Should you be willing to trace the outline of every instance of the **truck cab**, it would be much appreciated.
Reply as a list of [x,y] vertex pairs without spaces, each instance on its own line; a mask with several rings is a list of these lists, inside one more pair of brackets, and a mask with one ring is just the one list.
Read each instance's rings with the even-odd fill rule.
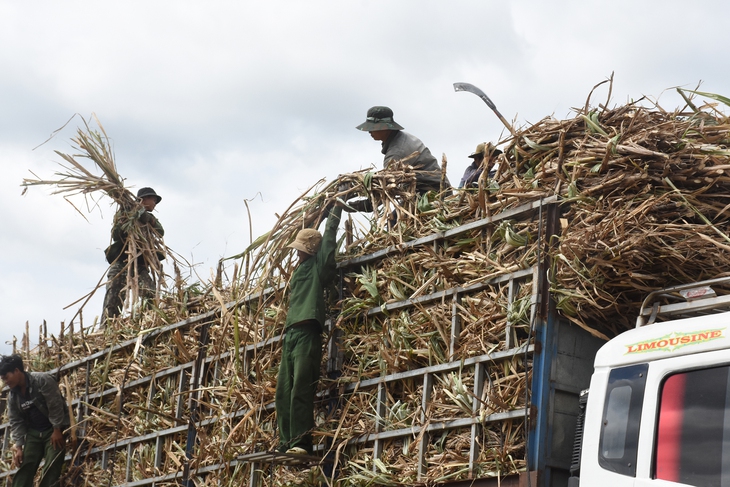
[[650,294],[643,303],[636,328],[621,334],[604,345],[596,355],[583,424],[579,476],[571,478],[571,485],[596,487],[649,486],[693,486],[730,487],[730,340],[727,335],[730,324],[730,294],[727,289],[730,277],[666,289]]

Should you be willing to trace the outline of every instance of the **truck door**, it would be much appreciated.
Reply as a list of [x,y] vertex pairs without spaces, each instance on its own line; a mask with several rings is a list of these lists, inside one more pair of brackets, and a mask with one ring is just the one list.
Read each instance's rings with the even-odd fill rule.
[[[661,372],[662,378],[657,394],[656,417],[653,430],[648,432],[653,435],[653,446],[642,451],[650,462],[649,475],[638,475],[636,486],[684,486],[707,487],[730,487],[730,365],[721,365],[674,372]],[[725,358],[728,352],[724,350]]]

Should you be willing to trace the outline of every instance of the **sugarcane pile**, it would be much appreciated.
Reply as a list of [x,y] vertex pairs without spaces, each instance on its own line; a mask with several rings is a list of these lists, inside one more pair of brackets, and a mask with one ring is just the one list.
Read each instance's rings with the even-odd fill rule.
[[[563,201],[559,236],[547,241],[539,218],[511,218],[433,245],[413,246],[364,265],[344,266],[342,300],[337,289],[330,290],[331,320],[342,333],[342,367],[335,377],[323,366],[314,442],[337,455],[339,476],[326,478],[322,470],[275,470],[273,485],[335,483],[339,485],[397,485],[417,483],[418,435],[386,441],[378,457],[369,442],[356,443],[379,425],[381,431],[395,431],[453,419],[524,410],[529,404],[530,357],[521,354],[487,367],[483,397],[472,397],[475,375],[472,370],[437,374],[428,408],[422,409],[423,383],[410,379],[396,382],[387,390],[385,411],[376,411],[375,389],[356,387],[362,381],[529,344],[532,279],[526,279],[510,302],[506,284],[491,284],[465,298],[456,306],[462,329],[452,354],[448,346],[453,303],[440,300],[387,313],[372,310],[459,286],[466,287],[539,264],[541,253],[549,253],[551,290],[562,315],[595,335],[608,338],[632,326],[640,301],[648,291],[673,284],[721,276],[730,272],[730,239],[726,234],[730,193],[730,122],[712,103],[698,108],[690,97],[686,107],[673,112],[634,103],[614,108],[584,108],[568,121],[547,118],[518,132],[508,141],[494,180],[481,179],[477,189],[416,196],[415,174],[408,164],[392,164],[388,171],[349,173],[328,184],[319,182],[292,203],[272,229],[232,259],[233,270],[221,268],[212,283],[188,285],[177,271],[156,307],[132,318],[115,321],[104,329],[69,330],[35,353],[34,366],[49,368],[78,359],[113,344],[139,336],[139,345],[96,360],[91,371],[91,395],[136,382],[141,383],[123,394],[108,394],[92,404],[82,428],[87,448],[176,426],[190,414],[190,403],[172,375],[145,383],[146,377],[192,361],[202,346],[211,360],[201,381],[197,402],[207,423],[200,430],[191,467],[216,465],[253,451],[272,450],[276,444],[274,394],[280,350],[278,344],[287,311],[287,283],[296,264],[288,246],[301,228],[317,227],[333,204],[351,204],[354,192],[373,202],[373,214],[344,218],[339,260],[352,259],[498,214],[536,200],[557,196]],[[524,470],[526,433],[522,418],[485,424],[478,439],[477,475],[504,475]],[[468,478],[469,428],[459,428],[426,442],[427,476],[421,483]],[[152,443],[135,446],[133,480],[178,471],[185,462],[185,435],[165,439],[165,460],[159,468],[154,465]],[[216,308],[222,310],[209,320],[209,343],[200,343],[201,323],[146,339],[149,331]],[[199,483],[246,481],[250,467],[241,465],[196,478]],[[109,474],[98,462],[87,462],[78,467],[91,483],[106,481]],[[86,376],[80,368],[63,378],[72,396],[82,397]],[[333,391],[347,391],[333,409],[326,400]],[[124,466],[130,452],[119,448],[113,463]],[[111,472],[115,485],[126,481],[119,467]]]
[[[727,117],[710,105],[698,109],[688,98],[685,110],[668,113],[658,108],[648,109],[632,104],[609,110],[585,110],[572,120],[561,121],[546,119],[524,131],[510,147],[510,170],[503,180],[516,172],[530,177],[512,178],[517,188],[559,193],[569,204],[563,217],[564,227],[555,256],[553,286],[563,313],[577,323],[609,338],[632,326],[641,301],[650,290],[726,275],[730,270],[730,239],[727,234],[730,155],[730,124]],[[727,99],[704,93],[727,103]]]

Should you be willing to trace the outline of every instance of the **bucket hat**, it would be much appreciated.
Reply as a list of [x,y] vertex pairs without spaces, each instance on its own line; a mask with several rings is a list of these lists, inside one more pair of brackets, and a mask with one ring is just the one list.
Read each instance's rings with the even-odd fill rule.
[[157,194],[153,188],[148,187],[144,187],[139,189],[137,193],[137,197],[140,199],[147,196],[154,196],[156,199],[157,204],[161,201],[162,197]]
[[389,107],[381,106],[374,106],[367,111],[366,120],[365,122],[357,126],[356,128],[363,131],[396,130],[403,130],[403,127],[401,126],[393,120],[393,112]]
[[322,236],[319,231],[309,228],[299,231],[294,241],[287,246],[304,252],[310,255],[316,254],[319,249],[321,244]]

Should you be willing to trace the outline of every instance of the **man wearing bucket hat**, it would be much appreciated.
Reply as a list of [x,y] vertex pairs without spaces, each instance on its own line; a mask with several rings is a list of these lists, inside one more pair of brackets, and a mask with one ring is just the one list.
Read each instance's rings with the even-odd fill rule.
[[503,152],[498,149],[491,143],[484,142],[477,145],[476,149],[469,157],[473,159],[472,163],[466,168],[459,185],[459,188],[468,188],[476,186],[479,178],[486,166],[489,178],[493,178],[496,172],[495,163],[497,156]]
[[[422,141],[416,137],[404,131],[402,126],[395,122],[393,118],[393,112],[390,108],[383,106],[374,106],[367,111],[366,121],[356,127],[360,130],[369,132],[373,139],[381,142],[384,156],[384,167],[387,168],[392,161],[401,160],[406,158],[415,152],[417,157],[405,161],[416,170],[417,192],[422,194],[432,190],[437,192],[441,190],[441,166]],[[450,187],[449,179],[445,179],[445,189]]]
[[275,400],[279,433],[278,451],[293,454],[311,454],[313,449],[311,431],[314,427],[314,398],[319,377],[322,349],[321,336],[326,310],[324,295],[325,288],[333,283],[337,274],[335,256],[337,244],[335,239],[343,207],[338,204],[330,210],[323,237],[316,229],[309,228],[299,231],[294,241],[287,246],[297,251],[299,262],[289,281],[289,306],[286,319],[281,361],[278,373]]
[[[140,206],[130,213],[121,209],[115,214],[112,232],[112,243],[105,251],[107,262],[111,264],[107,274],[107,281],[101,322],[102,326],[106,324],[106,320],[119,315],[123,306],[126,295],[126,272],[128,260],[125,246],[128,238],[127,230],[130,223],[130,218],[136,219],[138,224],[149,227],[153,236],[161,238],[164,234],[164,230],[158,219],[151,213],[162,199],[152,187],[142,187],[137,194],[137,200]],[[137,265],[131,268],[135,271],[141,298],[146,299],[153,299],[155,292],[155,284],[149,272],[150,264],[146,259],[151,258],[164,259],[164,255],[155,254],[154,257],[140,256],[137,260]]]

